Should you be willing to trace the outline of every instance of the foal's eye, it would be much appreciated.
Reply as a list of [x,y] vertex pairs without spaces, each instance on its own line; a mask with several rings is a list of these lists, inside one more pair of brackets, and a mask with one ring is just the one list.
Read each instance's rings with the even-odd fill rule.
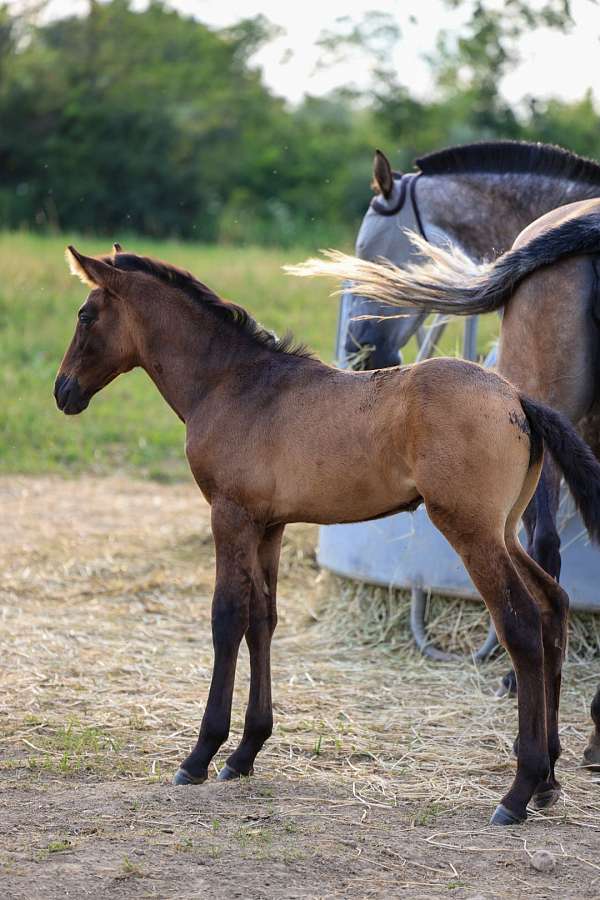
[[91,324],[94,320],[94,316],[88,312],[84,311],[80,311],[78,315],[79,322],[83,324],[87,325]]

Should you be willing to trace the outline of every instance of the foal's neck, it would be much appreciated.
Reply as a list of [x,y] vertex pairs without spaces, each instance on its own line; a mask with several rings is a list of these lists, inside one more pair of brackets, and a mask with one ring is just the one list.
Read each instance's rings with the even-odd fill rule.
[[186,422],[197,407],[218,387],[222,390],[239,382],[241,370],[251,367],[256,376],[273,351],[261,345],[238,325],[216,315],[212,310],[170,291],[165,291],[165,295],[152,300],[142,299],[132,302],[132,308],[139,364],[148,374],[164,398],[182,421]]

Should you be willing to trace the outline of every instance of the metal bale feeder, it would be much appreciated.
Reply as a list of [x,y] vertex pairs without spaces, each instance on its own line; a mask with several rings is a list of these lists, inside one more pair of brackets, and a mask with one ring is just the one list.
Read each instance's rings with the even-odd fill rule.
[[[374,521],[321,527],[317,561],[324,568],[337,575],[374,585],[409,590],[411,595],[411,628],[416,643],[423,653],[437,660],[450,659],[449,655],[432,645],[426,637],[425,614],[427,596],[432,593],[476,600],[480,598],[458,555],[430,521],[425,509],[421,507],[415,513],[402,513]],[[559,511],[559,526],[562,544],[561,582],[569,593],[572,609],[600,613],[600,553],[589,544],[585,527],[575,512],[569,494],[564,490]],[[432,357],[449,318],[438,314],[429,328],[421,328],[417,334],[418,348],[417,361]],[[350,317],[351,294],[346,291],[341,300],[336,347],[338,360],[344,367],[344,337]],[[476,316],[465,319],[463,346],[463,357],[475,361],[478,323]],[[483,660],[491,654],[498,643],[491,623],[487,638],[475,655],[475,660]],[[495,349],[485,361],[485,365],[494,365]]]

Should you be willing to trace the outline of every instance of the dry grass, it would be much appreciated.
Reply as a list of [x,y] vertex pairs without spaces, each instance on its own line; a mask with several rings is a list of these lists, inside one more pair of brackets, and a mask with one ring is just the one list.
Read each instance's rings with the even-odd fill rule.
[[[330,635],[348,645],[357,644],[371,647],[384,644],[387,650],[411,653],[413,649],[413,640],[410,628],[410,591],[378,587],[333,576],[323,572],[317,582],[317,601],[313,613],[315,620],[321,623]],[[439,594],[430,594],[427,599],[426,628],[432,643],[451,654],[464,655],[468,660],[481,646],[488,635],[489,617],[483,603]],[[579,612],[571,614],[568,653],[569,662],[582,665],[600,660],[600,618],[597,614]],[[499,647],[495,655],[503,655]]]
[[[94,778],[150,781],[167,779],[194,741],[209,680],[211,662],[209,613],[213,560],[207,509],[192,485],[164,486],[121,479],[71,481],[19,478],[0,482],[4,512],[0,548],[3,566],[1,728],[0,765],[9,770],[29,769]],[[315,528],[290,527],[282,558],[280,624],[274,645],[275,734],[260,757],[256,772],[275,772],[299,785],[337,784],[367,808],[412,803],[416,824],[429,824],[461,809],[479,808],[482,825],[509,782],[514,766],[510,750],[516,727],[515,703],[493,699],[494,688],[507,663],[504,658],[477,668],[469,663],[438,665],[421,658],[411,647],[407,626],[407,605],[397,595],[348,587],[318,573],[314,560]],[[562,723],[565,751],[559,767],[566,795],[551,815],[557,822],[600,828],[600,811],[589,774],[577,767],[589,728],[588,705],[600,675],[599,661],[571,659],[566,670]],[[478,605],[435,602],[431,622],[434,633],[451,633],[450,647],[466,649],[479,643],[487,625]],[[246,654],[242,653],[234,708],[233,735],[240,735],[248,677]],[[578,647],[592,651],[591,631],[577,624]]]

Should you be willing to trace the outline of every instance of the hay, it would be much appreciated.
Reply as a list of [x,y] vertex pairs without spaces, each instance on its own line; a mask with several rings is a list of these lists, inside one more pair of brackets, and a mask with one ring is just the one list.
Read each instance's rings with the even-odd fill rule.
[[[319,580],[316,606],[311,614],[329,634],[350,646],[356,644],[367,646],[387,645],[390,650],[410,651],[414,644],[410,628],[410,592],[406,590],[378,587],[324,573]],[[471,657],[485,641],[489,626],[489,617],[484,603],[440,594],[429,594],[427,601],[426,624],[428,635],[433,643],[445,651]],[[575,611],[570,616],[568,660],[582,663],[600,658],[600,615]]]
[[[25,478],[0,481],[4,513],[0,535],[0,564],[3,568],[0,649],[4,672],[0,687],[0,767],[18,778],[26,767],[35,776],[139,781],[167,780],[194,741],[208,689],[212,660],[209,607],[214,564],[207,509],[192,484],[169,487],[117,478],[74,481]],[[415,653],[407,630],[407,601],[388,592],[351,588],[319,573],[315,563],[316,528],[290,526],[281,561],[280,621],[272,653],[276,731],[257,762],[257,774],[292,780],[301,798],[303,781],[326,792],[332,785],[366,808],[407,805],[416,824],[431,824],[449,811],[476,808],[483,824],[510,781],[515,765],[510,751],[517,724],[515,702],[494,700],[494,690],[507,662],[503,658],[476,668],[468,662],[437,665]],[[578,764],[590,728],[588,706],[600,674],[600,662],[572,658],[566,668],[561,732],[565,750],[558,769],[566,794],[551,814],[552,819],[600,828],[597,788]],[[433,601],[430,619],[436,641],[448,630],[450,650],[478,644],[487,626],[480,606]],[[241,652],[229,749],[241,733],[248,680],[246,651]],[[588,630],[579,642],[591,649],[594,638]],[[226,758],[227,747],[219,755],[214,768]]]

